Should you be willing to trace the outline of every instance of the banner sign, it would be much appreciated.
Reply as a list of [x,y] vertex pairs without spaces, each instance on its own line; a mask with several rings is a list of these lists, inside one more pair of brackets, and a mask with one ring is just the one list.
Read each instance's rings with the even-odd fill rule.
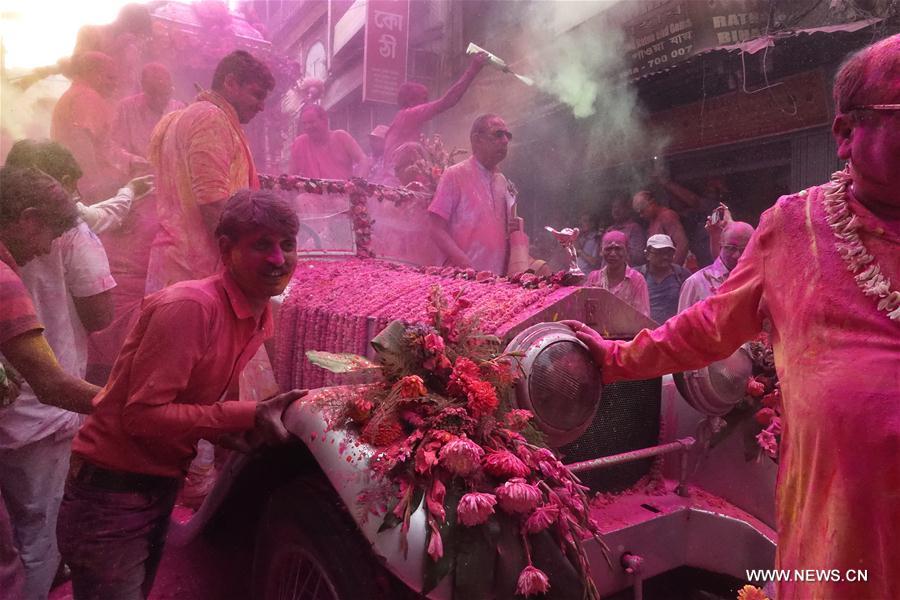
[[391,104],[396,104],[398,88],[406,80],[409,32],[410,0],[368,0],[365,31],[364,56],[363,100]]

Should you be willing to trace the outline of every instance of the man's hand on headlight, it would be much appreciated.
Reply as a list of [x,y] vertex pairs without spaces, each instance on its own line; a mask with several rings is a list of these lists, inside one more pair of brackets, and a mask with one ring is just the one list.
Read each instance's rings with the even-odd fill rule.
[[606,353],[604,341],[600,334],[580,321],[572,320],[564,320],[560,322],[572,329],[578,339],[586,345],[595,363],[599,366],[603,366]]

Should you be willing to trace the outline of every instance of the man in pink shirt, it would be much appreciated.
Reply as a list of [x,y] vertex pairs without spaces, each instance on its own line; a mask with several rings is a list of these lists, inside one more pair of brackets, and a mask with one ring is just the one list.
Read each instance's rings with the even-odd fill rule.
[[220,60],[213,77],[211,90],[202,92],[188,108],[165,115],[154,131],[150,144],[149,157],[156,170],[157,206],[160,228],[154,240],[149,259],[146,292],[151,293],[179,281],[206,277],[216,272],[220,259],[213,233],[226,199],[241,188],[259,189],[259,183],[253,158],[241,127],[263,110],[266,97],[274,86],[274,78],[266,65],[245,51],[237,50]]
[[[704,366],[725,357],[759,332],[768,317],[780,383],[783,424],[776,495],[778,539],[776,569],[835,569],[841,577],[811,581],[793,580],[776,582],[778,600],[900,598],[900,411],[900,290],[900,120],[900,35],[894,35],[858,52],[835,75],[834,94],[836,113],[832,128],[840,158],[849,162],[846,169],[834,175],[831,183],[783,197],[765,213],[742,258],[716,294],[678,314],[654,331],[644,330],[629,342],[603,340],[597,333],[577,322],[568,323],[591,349],[607,383],[623,379],[642,379]],[[856,570],[865,571],[865,579],[856,576]]]
[[60,513],[58,530],[60,550],[72,570],[74,598],[145,598],[149,593],[164,544],[166,528],[178,488],[201,438],[236,445],[235,435],[251,432],[266,442],[284,442],[290,437],[280,418],[285,408],[306,392],[294,390],[257,403],[236,401],[240,372],[273,330],[269,298],[282,292],[296,267],[297,216],[288,203],[271,192],[244,190],[233,195],[224,206],[216,234],[225,269],[207,279],[178,283],[148,298],[118,358],[109,382],[95,401],[95,409],[74,440],[72,462]]
[[104,200],[113,195],[118,187],[127,180],[127,174],[118,169],[110,143],[110,128],[114,114],[111,99],[117,84],[114,61],[107,55],[92,51],[76,56],[73,62],[75,70],[74,78],[69,88],[59,99],[53,109],[51,128],[51,139],[59,142],[72,152],[84,173],[80,189],[82,199],[88,204]]
[[296,138],[291,149],[291,173],[312,178],[347,180],[355,175],[364,178],[368,176],[371,162],[359,145],[346,130],[330,130],[327,112],[318,104],[308,104],[301,109],[300,116],[301,127],[304,133]]
[[386,134],[384,155],[387,172],[392,173],[393,155],[397,148],[407,142],[418,142],[426,123],[441,113],[451,108],[457,104],[487,61],[487,54],[478,53],[473,56],[467,69],[442,97],[432,102],[428,102],[429,90],[423,85],[412,82],[407,82],[401,85],[398,91],[398,100],[399,110],[390,125]]
[[604,258],[605,264],[601,269],[591,272],[585,285],[605,289],[643,314],[650,317],[649,295],[646,281],[640,273],[626,264],[626,251],[628,244],[628,237],[623,231],[611,230],[603,235],[601,242],[601,254]]
[[516,200],[514,187],[499,170],[499,163],[506,157],[511,136],[504,119],[492,113],[476,118],[470,132],[472,157],[447,169],[441,177],[433,200],[429,207],[431,227],[436,244],[446,257],[446,264],[504,275],[507,271],[508,253],[508,239],[511,228],[519,226],[512,217]]

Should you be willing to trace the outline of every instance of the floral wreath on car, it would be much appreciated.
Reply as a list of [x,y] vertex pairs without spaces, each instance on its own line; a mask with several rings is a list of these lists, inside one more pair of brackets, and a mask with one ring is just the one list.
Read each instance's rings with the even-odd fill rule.
[[752,362],[753,374],[748,380],[746,391],[749,404],[754,413],[754,418],[761,428],[754,438],[761,452],[777,462],[782,430],[782,410],[780,386],[774,360],[774,352],[767,333],[763,332],[754,340],[748,344]]
[[371,343],[377,354],[377,364],[357,355],[307,352],[310,362],[335,372],[379,369],[383,381],[362,388],[352,396],[323,394],[310,401],[318,403],[332,428],[358,428],[361,440],[376,449],[369,462],[373,471],[385,484],[386,493],[361,494],[358,503],[383,519],[379,532],[400,526],[402,549],[405,555],[411,516],[422,505],[427,525],[424,595],[450,575],[454,598],[533,596],[548,592],[552,584],[563,597],[599,599],[582,541],[593,537],[607,550],[591,517],[587,489],[542,442],[542,436],[531,423],[532,413],[512,406],[511,391],[519,370],[518,356],[502,351],[499,338],[480,332],[477,315],[463,315],[469,305],[462,292],[448,300],[437,285],[429,293],[429,323],[409,325],[394,320]]

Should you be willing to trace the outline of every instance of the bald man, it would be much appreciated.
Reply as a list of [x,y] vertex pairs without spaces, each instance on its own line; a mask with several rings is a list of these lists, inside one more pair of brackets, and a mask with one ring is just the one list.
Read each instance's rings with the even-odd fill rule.
[[120,168],[134,175],[141,175],[153,172],[147,157],[151,134],[163,115],[184,107],[184,103],[172,98],[173,90],[173,83],[170,71],[163,65],[156,62],[145,65],[141,72],[141,86],[142,92],[122,99],[117,106],[114,120],[111,129],[111,138],[116,150]]
[[702,269],[693,274],[683,283],[679,297],[678,312],[682,312],[690,306],[714,294],[725,281],[738,262],[754,232],[754,228],[746,222],[731,222],[722,234],[719,253],[713,264]]
[[602,268],[591,272],[585,285],[605,289],[646,316],[650,316],[650,308],[648,287],[645,279],[639,272],[629,266],[626,261],[628,242],[628,237],[623,231],[611,230],[603,235],[601,242],[601,254],[604,260],[605,264]]

